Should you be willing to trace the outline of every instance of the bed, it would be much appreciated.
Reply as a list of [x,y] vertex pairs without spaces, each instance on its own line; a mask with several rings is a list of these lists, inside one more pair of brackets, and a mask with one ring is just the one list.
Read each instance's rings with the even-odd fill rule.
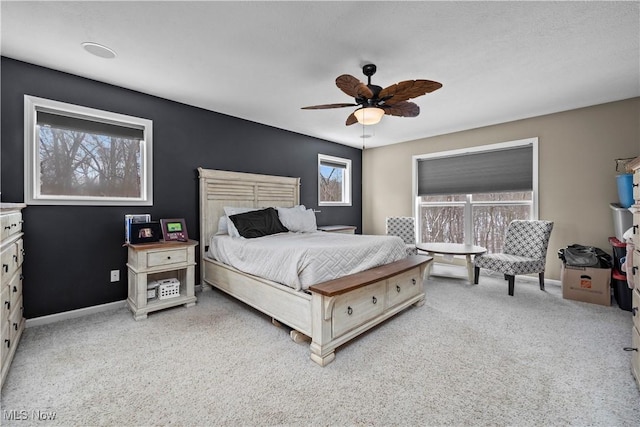
[[325,366],[335,359],[335,350],[341,345],[412,305],[423,306],[425,298],[423,280],[428,264],[432,261],[431,257],[416,255],[362,271],[319,283],[308,284],[300,287],[287,285],[244,272],[209,256],[209,242],[218,230],[219,219],[225,215],[224,207],[251,208],[274,207],[290,208],[299,204],[300,179],[296,178],[225,171],[198,168],[200,185],[200,237],[201,241],[200,260],[201,283],[205,291],[210,285],[270,316],[275,324],[284,324],[291,328],[291,338],[298,343],[310,339],[310,358],[321,366]]

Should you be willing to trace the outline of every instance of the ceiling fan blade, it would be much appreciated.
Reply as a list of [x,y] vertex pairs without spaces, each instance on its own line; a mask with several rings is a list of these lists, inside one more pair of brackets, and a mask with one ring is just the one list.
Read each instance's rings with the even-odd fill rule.
[[384,105],[380,107],[385,111],[385,114],[394,116],[407,117],[415,117],[419,115],[420,111],[420,107],[416,104],[412,102],[403,101],[390,105]]
[[357,123],[357,119],[354,113],[351,113],[348,117],[345,124],[348,126],[353,124]]
[[334,104],[329,104],[310,106],[305,107],[301,107],[301,109],[329,109],[334,108],[351,107],[356,106],[359,104],[347,103],[338,103]]
[[427,80],[409,80],[400,82],[383,89],[378,96],[381,99],[385,99],[385,104],[391,105],[417,97],[434,91],[442,87],[442,84],[438,82]]
[[336,85],[345,93],[350,96],[354,98],[364,98],[368,99],[373,97],[373,93],[369,87],[362,82],[356,78],[348,74],[344,74],[336,78]]

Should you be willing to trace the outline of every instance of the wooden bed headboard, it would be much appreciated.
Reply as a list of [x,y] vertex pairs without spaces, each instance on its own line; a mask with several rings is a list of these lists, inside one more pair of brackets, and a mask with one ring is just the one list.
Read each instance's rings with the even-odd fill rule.
[[199,166],[200,195],[199,199],[200,219],[200,248],[201,258],[205,256],[210,237],[217,232],[219,218],[224,215],[224,206],[261,208],[272,207],[292,207],[300,203],[300,178],[287,177],[205,169]]

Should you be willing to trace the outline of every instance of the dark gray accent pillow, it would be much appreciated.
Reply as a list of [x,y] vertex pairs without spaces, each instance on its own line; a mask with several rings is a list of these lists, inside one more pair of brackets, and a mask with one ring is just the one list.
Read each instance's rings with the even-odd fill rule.
[[255,238],[289,231],[281,222],[275,209],[271,207],[265,209],[257,210],[229,216],[241,236],[247,238]]

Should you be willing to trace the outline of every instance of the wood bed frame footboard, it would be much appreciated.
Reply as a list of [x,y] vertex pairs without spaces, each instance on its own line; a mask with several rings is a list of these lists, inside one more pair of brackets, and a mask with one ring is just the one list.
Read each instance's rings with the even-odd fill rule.
[[311,360],[324,367],[334,359],[336,348],[410,306],[424,304],[424,279],[431,257],[418,255],[337,279],[310,286],[308,292],[298,291],[284,285],[248,274],[206,257],[209,239],[217,230],[218,220],[224,213],[223,206],[238,206],[255,207],[278,206],[289,207],[299,204],[299,178],[294,178],[211,170],[199,168],[200,184],[201,275],[203,290],[209,285],[217,288],[270,316],[275,320],[292,328],[291,337],[298,342],[304,337],[310,338]]

